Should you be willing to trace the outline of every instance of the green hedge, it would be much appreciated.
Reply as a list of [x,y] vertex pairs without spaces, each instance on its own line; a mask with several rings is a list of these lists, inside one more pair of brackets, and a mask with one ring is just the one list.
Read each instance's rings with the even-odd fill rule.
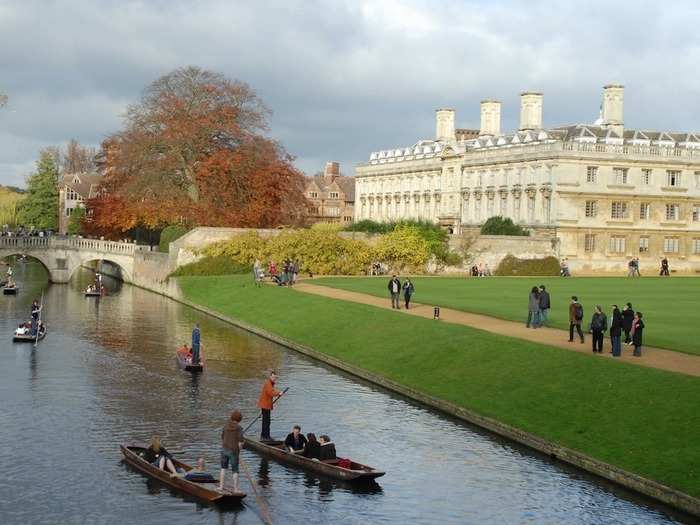
[[549,257],[534,259],[520,259],[512,255],[508,255],[503,258],[495,271],[495,275],[502,276],[558,276],[560,271],[559,261],[554,257]]
[[171,225],[166,227],[161,231],[159,245],[159,251],[165,253],[169,253],[169,244],[173,242],[182,236],[189,231],[186,227],[179,225]]
[[185,265],[179,268],[169,276],[171,277],[192,276],[206,276],[227,275],[252,273],[252,266],[238,263],[233,261],[230,256],[222,255],[217,256],[206,256],[196,262]]
[[499,216],[495,216],[489,218],[482,226],[480,232],[483,235],[498,235],[521,236],[528,236],[530,235],[529,231],[523,228],[522,226],[514,224],[510,218],[506,218]]

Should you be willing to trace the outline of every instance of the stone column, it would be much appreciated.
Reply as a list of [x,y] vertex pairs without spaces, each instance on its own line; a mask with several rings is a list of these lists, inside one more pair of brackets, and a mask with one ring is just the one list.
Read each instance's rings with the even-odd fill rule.
[[469,223],[470,217],[470,213],[469,207],[470,201],[469,196],[470,198],[470,190],[467,188],[463,188],[461,194],[462,200],[461,204],[460,219],[460,223],[463,224]]

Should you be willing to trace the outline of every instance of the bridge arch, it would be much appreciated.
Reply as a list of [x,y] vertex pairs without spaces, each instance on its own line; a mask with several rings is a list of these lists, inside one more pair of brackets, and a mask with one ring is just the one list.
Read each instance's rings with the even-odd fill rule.
[[[106,262],[118,268],[120,274],[121,274],[119,278],[124,282],[128,283],[132,282],[132,276],[128,270],[128,269],[118,262],[116,257],[87,257],[72,268],[70,269],[70,273],[68,280],[72,278],[76,271],[92,262]],[[103,270],[102,273],[107,276],[116,277],[110,273]]]
[[[51,273],[50,268],[50,262],[49,258],[41,254],[29,253],[25,253],[21,251],[17,251],[13,253],[11,250],[0,250],[0,259],[6,259],[14,256],[18,257],[23,256],[36,260],[41,264],[46,271],[50,278]],[[4,278],[4,270],[2,275]]]

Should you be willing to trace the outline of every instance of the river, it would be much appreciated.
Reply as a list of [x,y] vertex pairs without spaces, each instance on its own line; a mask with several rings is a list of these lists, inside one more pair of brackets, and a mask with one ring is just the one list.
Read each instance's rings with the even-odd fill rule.
[[[338,453],[387,471],[377,484],[358,488],[321,479],[244,451],[243,458],[275,523],[538,524],[643,524],[693,523],[689,517],[671,517],[669,510],[604,482],[332,369],[277,345],[213,319],[156,294],[108,280],[111,295],[99,299],[82,297],[80,290],[93,278],[83,269],[69,285],[48,285],[42,266],[30,263],[15,265],[15,276],[21,287],[18,297],[0,297],[3,365],[0,369],[0,464],[3,472],[0,484],[0,523],[240,524],[261,523],[262,510],[242,472],[242,486],[249,494],[241,507],[222,510],[179,497],[122,464],[118,444],[123,441],[148,439],[152,432],[160,432],[166,447],[183,450],[186,462],[203,455],[210,470],[217,471],[220,430],[230,410],[241,407],[246,421],[257,414],[255,405],[266,370],[272,367],[279,372],[279,385],[291,387],[273,413],[273,435],[284,437],[294,423],[300,423],[304,432],[327,433],[335,441]],[[43,291],[48,336],[37,346],[10,343],[12,329],[27,316],[31,300]],[[207,368],[199,377],[178,370],[173,349],[188,340],[194,322],[201,323]]]

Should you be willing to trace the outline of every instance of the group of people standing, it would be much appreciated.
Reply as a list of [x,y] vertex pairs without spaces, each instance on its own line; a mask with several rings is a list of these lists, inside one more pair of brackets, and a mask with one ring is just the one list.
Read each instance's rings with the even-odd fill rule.
[[[300,270],[300,265],[297,260],[285,259],[282,266],[282,272],[280,273],[276,263],[271,260],[268,265],[267,272],[271,280],[281,286],[293,286],[297,282]],[[253,267],[253,271],[254,281],[257,286],[261,286],[265,276],[260,259],[255,259]]]
[[408,278],[402,283],[396,275],[393,275],[388,284],[388,288],[391,298],[392,309],[400,309],[400,297],[403,292],[405,308],[409,309],[410,302],[412,297],[415,292],[415,287],[411,280]]
[[[621,357],[622,334],[624,333],[624,344],[634,347],[633,356],[641,357],[642,353],[643,333],[645,326],[642,312],[634,311],[632,304],[628,302],[623,306],[622,311],[617,304],[610,305],[612,309],[609,321],[600,304],[596,305],[589,324],[589,331],[592,337],[592,349],[593,353],[603,354],[603,345],[605,333],[609,330],[611,342],[611,353],[613,357]],[[573,342],[575,329],[583,345],[585,341],[582,327],[584,316],[584,309],[576,296],[572,296],[569,308],[569,342]]]
[[526,327],[535,329],[547,324],[549,312],[551,307],[551,298],[544,285],[540,285],[539,287],[536,286],[532,288],[529,295],[528,312]]
[[[641,277],[640,268],[640,261],[638,257],[634,257],[628,261],[628,270],[627,277]],[[667,258],[663,257],[660,262],[659,276],[670,276],[669,262]]]

